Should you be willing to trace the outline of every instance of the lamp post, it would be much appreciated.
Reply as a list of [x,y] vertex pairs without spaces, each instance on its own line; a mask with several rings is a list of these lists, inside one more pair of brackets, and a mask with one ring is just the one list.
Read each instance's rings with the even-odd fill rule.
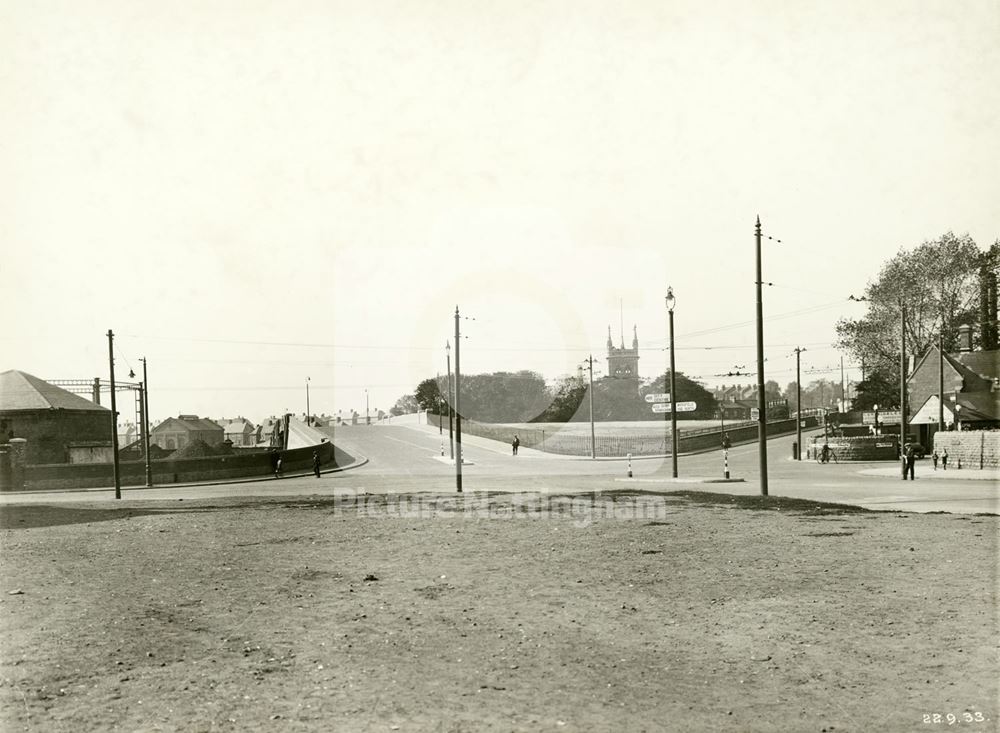
[[368,390],[366,387],[364,391],[365,393],[366,415],[366,425],[370,425],[369,406],[369,399]]
[[454,461],[454,440],[452,416],[453,416],[452,407],[453,402],[452,387],[451,365],[450,356],[450,342],[446,341],[446,351],[448,390],[448,399],[449,439],[449,446],[450,458]]
[[668,312],[669,328],[670,374],[669,390],[670,394],[671,441],[672,469],[672,478],[678,478],[678,459],[677,455],[678,445],[676,423],[676,408],[677,398],[675,386],[674,330],[674,320],[673,316],[676,300],[671,287],[668,287],[665,301]]
[[311,415],[310,404],[309,387],[309,383],[311,378],[307,376],[306,381],[306,390],[307,408],[306,413],[307,421],[307,425],[311,425]]

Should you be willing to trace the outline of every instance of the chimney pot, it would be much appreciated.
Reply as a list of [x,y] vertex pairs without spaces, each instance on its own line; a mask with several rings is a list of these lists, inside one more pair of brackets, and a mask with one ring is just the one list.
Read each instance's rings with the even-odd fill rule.
[[959,353],[972,352],[972,328],[969,324],[964,324],[959,327],[958,341]]

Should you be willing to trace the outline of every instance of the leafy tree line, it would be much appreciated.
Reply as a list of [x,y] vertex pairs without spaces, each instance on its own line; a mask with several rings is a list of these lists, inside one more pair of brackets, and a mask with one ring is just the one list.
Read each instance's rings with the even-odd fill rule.
[[[463,417],[484,422],[564,422],[589,420],[590,395],[588,381],[573,377],[563,377],[550,387],[540,373],[529,371],[462,375],[460,408]],[[594,418],[599,421],[663,419],[664,415],[652,412],[652,404],[645,401],[645,394],[669,392],[669,376],[661,375],[653,380],[637,381],[606,377],[594,382],[593,391]],[[393,414],[402,414],[414,406],[439,414],[447,414],[447,377],[422,380],[413,395],[402,396],[392,410]],[[677,371],[675,379],[677,401],[694,401],[698,410],[688,413],[678,413],[680,418],[713,418],[717,412],[714,396],[701,384]]]
[[901,307],[906,306],[906,357],[910,371],[918,359],[941,337],[946,353],[958,350],[958,328],[965,323],[973,326],[973,348],[995,348],[995,326],[991,335],[982,330],[981,291],[984,275],[991,273],[995,278],[1000,272],[1000,239],[983,252],[969,235],[957,236],[950,232],[934,240],[926,241],[910,251],[901,251],[885,263],[876,278],[867,285],[862,298],[867,304],[866,314],[858,319],[843,318],[837,324],[837,347],[845,349],[865,368],[865,379],[856,385],[855,408],[870,409],[875,404],[898,407],[900,387],[899,371]]

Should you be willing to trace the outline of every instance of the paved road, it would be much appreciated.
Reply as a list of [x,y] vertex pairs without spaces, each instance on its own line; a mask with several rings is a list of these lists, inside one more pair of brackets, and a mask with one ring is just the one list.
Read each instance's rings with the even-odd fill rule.
[[[632,478],[627,478],[628,464],[625,460],[591,460],[586,458],[553,456],[522,447],[517,457],[511,455],[510,445],[473,436],[464,436],[463,490],[467,491],[548,491],[557,493],[623,489],[671,491],[684,488],[742,494],[759,494],[759,467],[756,443],[736,446],[729,453],[730,476],[745,480],[739,483],[702,483],[703,479],[723,478],[722,451],[679,457],[679,479],[672,479],[670,457],[637,459],[631,462]],[[124,490],[124,499],[200,499],[227,496],[270,496],[343,493],[454,492],[456,471],[448,456],[447,434],[427,426],[374,425],[341,427],[330,431],[337,445],[368,462],[361,467],[316,478],[309,476],[233,484]],[[796,462],[790,459],[793,436],[768,441],[769,494],[854,504],[871,508],[923,512],[1000,513],[1000,482],[995,471],[989,480],[968,480],[976,471],[936,473],[920,462],[917,481],[902,483],[892,463],[818,465],[815,461]],[[82,492],[50,492],[1,495],[0,503],[79,501],[114,496],[107,489]]]

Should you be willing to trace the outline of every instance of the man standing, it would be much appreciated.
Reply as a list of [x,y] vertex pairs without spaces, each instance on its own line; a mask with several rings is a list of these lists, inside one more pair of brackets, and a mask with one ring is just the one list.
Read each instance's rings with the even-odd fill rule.
[[906,451],[905,458],[905,466],[904,481],[908,475],[910,481],[914,480],[914,470],[916,458],[916,452],[914,446],[909,444]]
[[519,438],[516,433],[512,441],[512,455],[518,455],[518,448],[520,443]]
[[312,464],[313,468],[316,478],[320,478],[320,468],[321,462],[318,453],[318,451],[314,451],[312,455]]
[[948,452],[946,448],[944,448],[941,457],[942,465],[942,469],[946,471],[947,469],[948,456]]

